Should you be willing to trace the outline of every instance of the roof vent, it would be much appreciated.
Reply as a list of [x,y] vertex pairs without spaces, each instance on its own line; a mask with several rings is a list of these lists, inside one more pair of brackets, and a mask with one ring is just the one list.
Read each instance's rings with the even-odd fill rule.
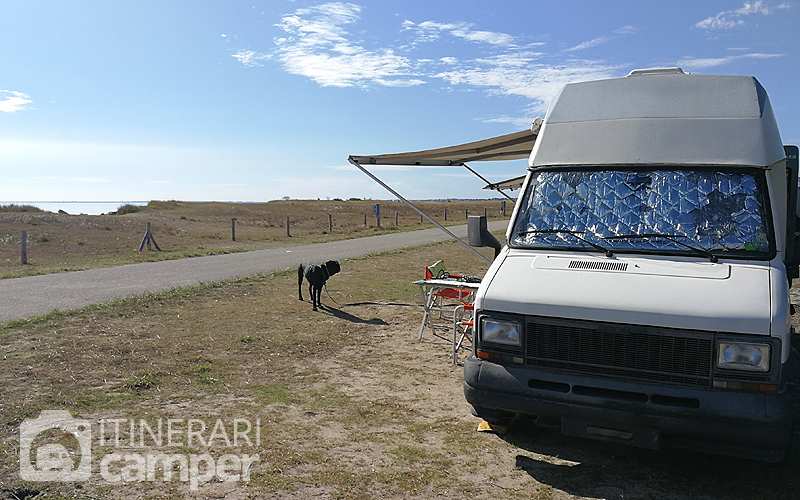
[[681,68],[677,67],[671,67],[667,68],[660,68],[638,69],[631,71],[627,76],[661,75],[668,74],[686,74]]

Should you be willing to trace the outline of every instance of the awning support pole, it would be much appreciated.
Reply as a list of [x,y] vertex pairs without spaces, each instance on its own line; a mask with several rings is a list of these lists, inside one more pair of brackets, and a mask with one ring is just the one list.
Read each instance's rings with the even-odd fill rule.
[[504,196],[509,200],[513,202],[515,200],[511,197],[505,193],[499,188],[496,187],[490,182],[473,169],[469,167],[466,163],[462,163],[461,165],[478,177],[488,185],[493,187],[491,188]]
[[423,217],[453,238],[486,262],[490,264],[492,262],[462,240],[446,228],[431,218],[394,190],[359,164],[357,161],[350,157],[348,161],[384,188],[406,204]]

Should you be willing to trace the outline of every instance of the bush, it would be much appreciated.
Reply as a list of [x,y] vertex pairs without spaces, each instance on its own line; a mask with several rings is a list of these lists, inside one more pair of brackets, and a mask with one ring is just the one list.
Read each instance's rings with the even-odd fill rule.
[[35,206],[29,205],[25,205],[10,204],[6,205],[0,205],[0,212],[43,212],[45,211]]
[[125,204],[120,206],[115,213],[117,215],[122,215],[139,212],[142,208],[140,206],[129,204]]

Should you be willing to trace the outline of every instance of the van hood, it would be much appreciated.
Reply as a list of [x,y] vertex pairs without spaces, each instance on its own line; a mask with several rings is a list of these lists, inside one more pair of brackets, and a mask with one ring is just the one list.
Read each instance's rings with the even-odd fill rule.
[[587,254],[553,254],[510,251],[501,264],[492,266],[476,301],[476,308],[498,312],[687,329],[769,335],[771,322],[770,283],[769,263],[717,263],[635,256],[618,255],[612,258]]

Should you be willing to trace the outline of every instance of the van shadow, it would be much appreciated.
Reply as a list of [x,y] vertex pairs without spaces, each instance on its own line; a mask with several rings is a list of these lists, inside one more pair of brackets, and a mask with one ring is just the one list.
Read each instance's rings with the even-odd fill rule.
[[[680,498],[693,498],[745,500],[755,498],[765,498],[787,500],[800,498],[800,462],[794,461],[777,465],[674,449],[650,450],[562,435],[557,429],[540,428],[531,422],[522,420],[512,425],[506,434],[497,437],[522,451],[515,458],[514,468],[525,472],[537,482],[579,497],[619,500],[635,498],[672,500]],[[795,434],[794,445],[799,444]]]

